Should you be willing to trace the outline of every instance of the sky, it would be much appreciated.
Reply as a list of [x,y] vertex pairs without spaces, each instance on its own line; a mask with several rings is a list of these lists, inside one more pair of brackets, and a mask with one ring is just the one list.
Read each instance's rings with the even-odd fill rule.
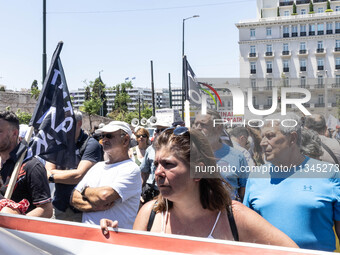
[[[155,89],[167,88],[169,83],[168,73],[170,73],[172,87],[181,87],[182,43],[182,20],[197,14],[201,17],[185,20],[185,53],[197,77],[239,77],[239,69],[238,30],[235,25],[240,20],[256,19],[256,0],[153,0],[100,0],[96,1],[82,0],[59,0],[57,1],[47,1],[47,57],[48,69],[52,55],[59,41],[64,42],[61,58],[69,90],[76,90],[83,87],[90,81],[94,81],[101,71],[101,78],[108,88],[123,82],[128,78],[136,77],[132,82],[134,87],[151,88],[151,59],[153,63],[153,68]],[[0,0],[0,83],[13,90],[30,89],[33,80],[37,80],[41,89],[42,83],[42,26],[43,17],[42,10],[43,0],[18,0],[12,1]]]

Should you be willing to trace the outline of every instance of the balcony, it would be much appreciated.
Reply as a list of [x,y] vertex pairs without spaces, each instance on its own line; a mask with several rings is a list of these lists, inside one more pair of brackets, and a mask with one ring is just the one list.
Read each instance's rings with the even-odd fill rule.
[[306,71],[306,66],[301,66],[300,69],[300,71]]
[[305,32],[300,32],[300,36],[306,36],[308,34]]
[[247,58],[252,59],[257,59],[258,57],[257,53],[249,53],[249,57]]
[[267,91],[272,91],[272,86],[266,86],[265,89]]
[[267,70],[267,73],[272,73],[272,68],[267,68],[266,72]]
[[320,35],[324,35],[324,31],[318,31],[317,34]]
[[283,33],[283,37],[285,38],[289,37],[289,33]]
[[315,55],[321,56],[319,55],[325,55],[326,53],[325,49],[323,48],[318,48],[316,51]]
[[283,58],[287,58],[291,57],[291,52],[289,51],[282,51],[282,53],[281,57]]
[[333,53],[336,54],[340,54],[340,47],[335,47]]
[[298,55],[300,57],[306,57],[308,54],[307,50],[305,49],[301,50],[299,50]]
[[323,103],[319,103],[314,105],[316,106],[314,107],[325,107],[325,104]]
[[333,30],[326,30],[326,34],[333,34]]
[[317,70],[320,71],[324,70],[324,66],[317,66]]
[[339,70],[340,69],[340,65],[335,65],[335,69]]
[[310,0],[296,0],[296,3],[297,5],[302,4],[309,4],[310,2]]
[[263,57],[268,58],[273,58],[274,56],[273,52],[265,52],[265,56]]
[[337,34],[340,33],[340,29],[335,29],[335,33]]
[[250,72],[252,74],[256,74],[256,69],[251,69]]
[[340,83],[333,83],[332,86],[332,88],[340,88]]
[[310,104],[308,103],[303,103],[302,105],[307,108],[311,107],[310,106]]
[[284,67],[283,70],[283,72],[289,72],[289,67]]
[[294,1],[283,1],[285,2],[280,2],[279,6],[280,5],[281,6],[288,6],[293,5]]
[[315,35],[315,31],[309,31],[309,36],[314,36]]
[[317,84],[316,83],[315,88],[320,89],[324,89],[325,85],[323,84]]
[[316,3],[327,2],[327,0],[313,0],[313,3]]

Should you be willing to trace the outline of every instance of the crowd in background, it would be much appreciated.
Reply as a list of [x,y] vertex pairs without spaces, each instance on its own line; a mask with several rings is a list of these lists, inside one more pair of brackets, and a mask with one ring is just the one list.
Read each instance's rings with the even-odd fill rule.
[[[0,203],[1,212],[14,213],[101,225],[104,234],[108,236],[107,226],[174,234],[306,248],[329,251],[335,250],[335,238],[340,235],[340,126],[336,126],[336,130],[329,130],[323,115],[315,115],[300,117],[294,114],[270,116],[276,120],[257,127],[259,123],[243,126],[229,127],[222,125],[214,125],[214,119],[222,119],[217,111],[208,110],[206,114],[198,114],[189,129],[178,123],[162,120],[155,124],[153,138],[145,127],[132,127],[125,122],[115,121],[100,125],[90,136],[82,128],[82,114],[76,111],[76,164],[72,169],[46,162],[38,156],[24,160],[11,200],[2,199]],[[0,125],[1,193],[4,195],[16,161],[24,151],[26,143],[23,139],[25,126],[20,126],[17,118],[13,112],[0,112]],[[212,167],[225,170],[221,172],[199,172],[194,170]],[[291,119],[292,125],[282,125],[282,119]]]

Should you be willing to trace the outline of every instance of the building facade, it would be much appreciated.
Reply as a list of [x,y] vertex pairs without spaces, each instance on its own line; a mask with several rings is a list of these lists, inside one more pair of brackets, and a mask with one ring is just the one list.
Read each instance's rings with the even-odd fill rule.
[[310,112],[317,112],[336,115],[336,103],[340,98],[340,1],[312,0],[257,0],[257,12],[258,18],[254,20],[242,21],[235,25],[239,30],[240,70],[240,79],[247,79],[248,86],[253,88],[253,104],[256,108],[263,109],[270,108],[272,101],[272,87],[306,88],[311,92],[312,98],[305,106]]

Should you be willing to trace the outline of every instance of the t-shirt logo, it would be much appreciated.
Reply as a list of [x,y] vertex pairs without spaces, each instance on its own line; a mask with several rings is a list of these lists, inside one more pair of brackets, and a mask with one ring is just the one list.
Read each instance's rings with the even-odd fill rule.
[[312,186],[313,185],[304,185],[303,187],[303,191],[313,191]]

